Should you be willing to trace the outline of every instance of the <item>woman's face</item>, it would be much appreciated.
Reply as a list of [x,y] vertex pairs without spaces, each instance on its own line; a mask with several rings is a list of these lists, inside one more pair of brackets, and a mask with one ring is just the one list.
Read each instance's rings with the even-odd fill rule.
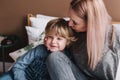
[[76,14],[71,8],[69,11],[69,15],[70,19],[69,24],[70,27],[77,32],[85,32],[87,27],[85,21],[76,15]]

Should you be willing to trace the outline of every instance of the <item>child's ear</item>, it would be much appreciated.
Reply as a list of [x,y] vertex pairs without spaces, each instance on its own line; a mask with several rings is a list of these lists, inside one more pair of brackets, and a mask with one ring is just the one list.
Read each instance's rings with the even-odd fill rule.
[[44,44],[46,44],[47,39],[48,38],[44,37]]

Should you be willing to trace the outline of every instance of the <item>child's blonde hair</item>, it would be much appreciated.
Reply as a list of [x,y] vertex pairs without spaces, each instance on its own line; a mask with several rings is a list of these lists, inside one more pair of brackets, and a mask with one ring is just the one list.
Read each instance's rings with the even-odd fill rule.
[[75,41],[75,37],[74,37],[72,29],[68,26],[68,22],[62,18],[57,18],[59,19],[54,19],[48,22],[46,27],[45,30],[45,36],[47,36],[52,32],[53,32],[57,35],[61,35],[59,36],[66,38],[67,40],[67,46],[70,45],[71,42],[74,41]]

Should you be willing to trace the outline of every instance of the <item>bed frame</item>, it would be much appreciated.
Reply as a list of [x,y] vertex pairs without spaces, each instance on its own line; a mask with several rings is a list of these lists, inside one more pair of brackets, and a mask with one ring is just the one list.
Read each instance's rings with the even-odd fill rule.
[[32,14],[28,14],[27,17],[27,25],[30,26],[31,25],[30,18],[30,17],[34,17],[34,15]]

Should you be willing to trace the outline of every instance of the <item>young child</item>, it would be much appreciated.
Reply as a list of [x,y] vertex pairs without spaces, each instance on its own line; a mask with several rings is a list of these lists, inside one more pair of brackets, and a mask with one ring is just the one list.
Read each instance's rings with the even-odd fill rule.
[[73,40],[74,42],[75,40],[76,39],[72,36],[74,36],[72,30],[68,25],[68,22],[61,18],[57,18],[59,19],[56,19],[49,21],[45,29],[45,34],[44,43],[46,44],[41,44],[34,48],[29,51],[18,59],[11,69],[7,74],[7,76],[11,76],[8,78],[9,77],[4,77],[4,74],[1,78],[0,76],[0,80],[4,78],[7,78],[3,80],[50,80],[50,78],[46,63],[47,57],[50,55],[48,54],[56,51],[63,51],[61,52],[65,51],[64,52],[68,57],[67,52],[66,46],[69,46]]
[[63,50],[67,47],[65,46],[69,46],[72,41],[75,41],[75,38],[73,37],[73,33],[71,28],[68,26],[68,22],[61,18],[56,19],[52,20],[49,22],[48,23],[45,29],[45,36],[44,41],[45,45],[50,52],[59,51],[65,51]]

